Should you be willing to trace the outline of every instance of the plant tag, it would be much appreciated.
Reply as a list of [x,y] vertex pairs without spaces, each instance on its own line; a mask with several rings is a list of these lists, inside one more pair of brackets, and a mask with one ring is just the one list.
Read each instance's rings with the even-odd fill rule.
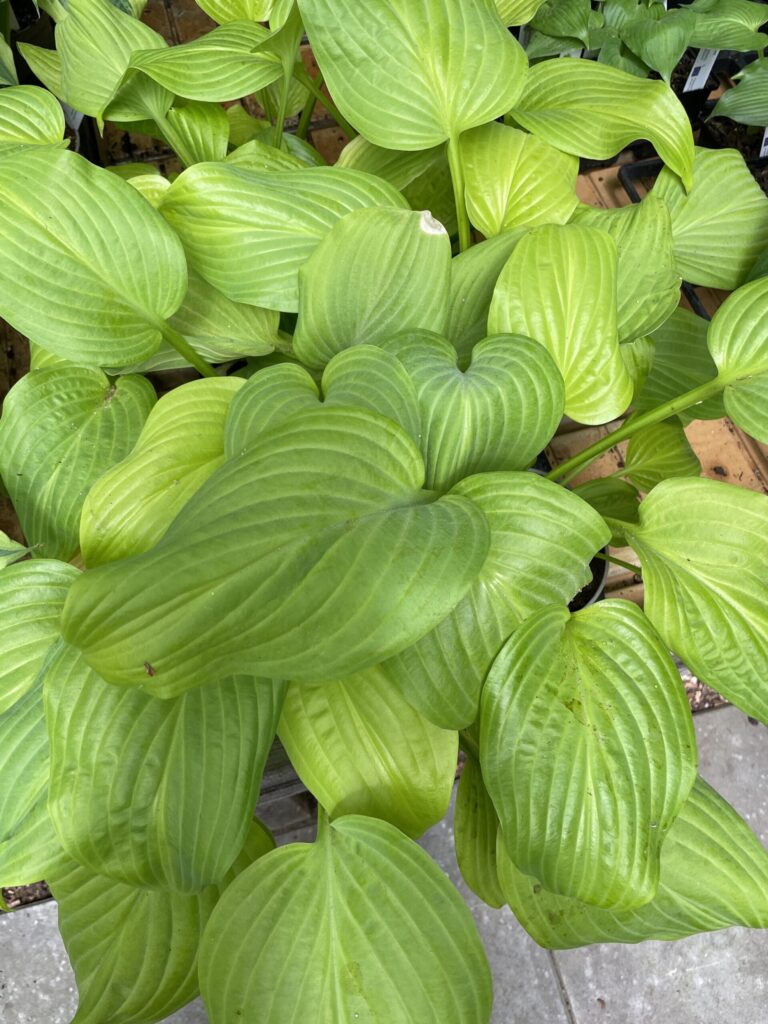
[[704,88],[708,77],[711,70],[720,51],[716,49],[701,48],[698,53],[693,66],[690,72],[683,89],[684,93]]
[[763,135],[759,154],[760,158],[768,157],[768,127],[764,131]]

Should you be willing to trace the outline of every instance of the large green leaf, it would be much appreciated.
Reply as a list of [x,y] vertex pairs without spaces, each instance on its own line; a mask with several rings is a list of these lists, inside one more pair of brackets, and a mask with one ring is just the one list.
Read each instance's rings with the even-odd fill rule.
[[462,876],[470,889],[490,906],[499,908],[507,901],[500,888],[497,873],[497,840],[499,829],[498,818],[484,784],[479,763],[469,754],[462,770],[457,792],[454,827],[454,838],[457,860]]
[[467,206],[471,222],[486,236],[490,237],[515,227],[567,222],[578,204],[575,188],[578,171],[578,160],[554,148],[533,135],[494,122],[465,133],[461,141],[461,157],[464,173]]
[[741,154],[734,150],[715,151],[697,148],[694,163],[693,185],[687,195],[675,176],[667,170],[661,172],[652,193],[665,201],[671,213],[675,258],[679,272],[687,280],[697,284],[728,289],[736,288],[744,282],[756,258],[768,245],[768,198],[749,171]]
[[695,0],[688,9],[692,24],[690,42],[692,46],[699,47],[730,49],[746,52],[753,50],[763,51],[768,44],[768,36],[754,31],[764,24],[766,20],[762,4],[748,0]]
[[696,775],[696,746],[691,717],[677,671],[665,647],[639,608],[627,601],[603,601],[572,615],[564,608],[549,608],[531,617],[514,633],[493,664],[483,691],[480,746],[483,777],[499,816],[506,847],[513,862],[549,890],[599,906],[627,909],[645,904],[655,895],[659,878],[659,853],[665,836],[688,795]]
[[299,413],[342,406],[352,406],[377,412],[400,425],[418,445],[422,433],[421,418],[414,385],[404,366],[394,354],[369,345],[359,345],[341,352],[332,359],[325,369],[320,388],[304,368],[295,363],[283,363],[271,366],[254,374],[233,402],[226,421],[224,445],[227,456],[238,454],[258,443],[266,432],[273,431]]
[[589,227],[568,225],[534,227],[518,242],[497,281],[488,317],[488,332],[526,335],[543,345],[553,358],[565,382],[565,414],[582,423],[595,424],[609,421],[624,411],[632,399],[633,385],[619,350],[616,299],[617,257],[615,243],[605,232]]
[[622,42],[650,68],[659,72],[665,81],[669,82],[673,72],[690,43],[693,20],[679,15],[683,12],[669,11],[659,20],[646,19],[634,21],[622,27],[620,33]]
[[[486,519],[471,501],[457,495],[439,498],[422,490],[424,467],[415,443],[393,422],[366,410],[341,407],[300,415],[218,469],[179,514],[157,547],[143,555],[97,568],[76,582],[65,606],[63,626],[65,638],[82,649],[93,668],[108,681],[136,686],[167,696],[233,674],[312,680],[341,678],[407,647],[443,619],[465,594],[483,563],[489,543]],[[374,571],[377,587],[369,585]]]
[[712,116],[727,117],[742,124],[764,127],[768,125],[768,59],[762,57],[750,64],[742,75],[736,87],[724,91],[712,112]]
[[488,1024],[492,1001],[490,971],[471,914],[452,884],[427,854],[390,824],[361,816],[348,816],[325,825],[316,843],[284,846],[260,859],[228,888],[206,927],[200,954],[200,979],[203,998],[212,1024],[235,1020],[248,1024],[279,1024],[288,1020],[359,1021],[385,1020],[394,1024]]
[[62,146],[65,124],[61,104],[47,91],[36,86],[14,85],[0,90],[0,158],[18,149],[33,145],[47,145]]
[[565,605],[590,579],[588,565],[595,552],[607,542],[611,532],[597,513],[570,492],[531,473],[485,473],[460,482],[452,493],[468,498],[484,513],[490,528],[491,540],[488,555],[475,584],[450,614],[429,634],[382,665],[383,671],[423,715],[444,728],[465,728],[476,720],[481,686],[497,653],[513,629],[527,616],[553,604]]
[[670,830],[661,850],[660,882],[656,897],[649,903],[634,910],[611,911],[547,892],[536,880],[519,872],[499,843],[499,875],[505,898],[524,927],[540,945],[549,948],[571,948],[598,942],[637,942],[649,939],[678,939],[698,932],[711,931],[738,925],[756,928],[768,928],[768,856],[749,826],[724,799],[699,778]]
[[488,314],[495,286],[502,269],[520,238],[524,235],[526,229],[517,229],[502,234],[474,246],[457,256],[452,262],[451,281],[446,335],[457,350],[460,368],[465,368],[469,363],[473,346],[488,335]]
[[236,21],[221,26],[190,42],[164,49],[135,49],[130,61],[130,67],[148,76],[171,93],[191,99],[217,102],[237,99],[262,88],[282,75],[282,66],[277,56],[265,49],[263,44],[269,37],[269,31],[252,21]]
[[648,81],[604,64],[574,59],[558,59],[537,64],[529,73],[524,93],[512,111],[513,118],[522,127],[566,152],[595,159],[608,159],[637,139],[649,138],[668,167],[678,175],[687,189],[692,183],[694,149],[691,128],[684,109],[669,87],[662,81]]
[[654,195],[648,195],[637,205],[608,210],[582,206],[576,215],[576,223],[604,230],[614,239],[617,252],[617,327],[620,340],[626,342],[645,336],[665,322],[679,304],[681,279],[675,263],[671,217],[665,203]]
[[46,556],[67,561],[78,552],[81,508],[91,486],[103,473],[129,454],[155,401],[155,392],[146,378],[135,376],[122,377],[113,385],[101,370],[79,367],[34,370],[22,378],[7,395],[0,424],[0,472],[4,478],[28,542]]
[[162,122],[163,136],[174,150],[185,167],[197,162],[222,160],[226,158],[229,136],[229,121],[223,108],[217,102],[186,101],[175,102]]
[[375,344],[397,332],[415,327],[441,331],[445,323],[452,250],[447,232],[427,211],[417,212],[392,209],[361,209],[344,217],[330,231],[299,271],[299,315],[292,346],[297,356],[306,366],[322,367],[340,350],[362,343]]
[[290,684],[288,689],[278,732],[297,774],[333,819],[348,814],[363,814],[388,821],[415,838],[444,817],[450,800],[455,774],[458,749],[457,733],[438,728],[413,709],[381,673],[374,669],[340,682]]
[[71,584],[78,574],[75,568],[64,563],[41,559],[11,566],[0,572],[0,714],[4,713],[32,687],[41,668],[49,647],[59,636],[58,624],[66,595]]
[[0,232],[4,239],[0,252],[0,314],[21,332],[59,356],[87,365],[131,365],[151,355],[159,347],[164,319],[176,311],[188,286],[183,249],[168,225],[130,185],[72,152],[37,148],[0,160]]
[[224,424],[233,397],[244,384],[240,378],[228,377],[189,382],[163,396],[151,413],[131,454],[99,479],[90,491],[83,508],[80,532],[80,545],[83,558],[88,568],[146,551],[159,541],[178,512],[224,460]]
[[642,429],[631,437],[626,452],[624,474],[642,491],[648,492],[662,480],[671,477],[681,477],[700,476],[701,464],[690,446],[679,420],[661,422]]
[[183,173],[165,194],[160,210],[181,238],[190,263],[205,279],[233,300],[288,311],[298,310],[298,270],[337,221],[352,211],[371,206],[401,207],[406,205],[401,195],[386,183],[360,171],[319,168],[276,174],[253,171],[230,164],[197,164]]
[[278,724],[283,684],[241,677],[195,689],[173,700],[162,700],[135,689],[110,686],[88,667],[79,650],[64,644],[45,669],[45,704],[51,752],[49,811],[66,853],[93,871],[131,885],[195,892],[222,879],[242,846],[259,790],[262,772]]
[[198,6],[214,20],[220,24],[248,20],[258,22],[263,22],[269,19],[274,0],[201,0],[197,0]]
[[[196,894],[152,891],[133,887],[93,873],[70,860],[51,876],[51,887],[58,904],[58,924],[74,971],[79,995],[79,1007],[72,1024],[140,1024],[165,1018],[198,995],[197,956],[202,933],[224,887],[213,885]],[[254,822],[246,847],[225,882],[231,880],[251,863],[274,848],[272,837],[258,822]]]
[[768,414],[766,406],[768,395],[768,348],[765,335],[765,321],[768,314],[768,278],[761,278],[739,289],[720,307],[712,321],[707,337],[707,345],[718,371],[718,378],[724,389],[723,399],[726,412],[740,427],[761,441],[768,442]]
[[424,150],[502,115],[514,105],[523,87],[527,63],[523,50],[501,22],[490,0],[371,0],[363,6],[355,0],[300,0],[300,8],[315,55],[341,113],[370,141],[382,147],[401,150]]
[[562,379],[552,359],[527,337],[504,335],[490,337],[473,347],[470,365],[463,373],[457,366],[457,351],[442,337],[423,331],[400,334],[385,344],[387,350],[395,353],[414,383],[421,419],[419,442],[425,462],[425,487],[443,492],[471,474],[499,470],[525,470],[553,436],[563,414],[564,392]]
[[528,23],[545,1],[543,0],[494,0],[497,10],[505,25],[512,26],[522,25]]
[[[636,413],[645,412],[713,379],[716,375],[717,369],[707,347],[708,321],[685,309],[679,308],[653,333],[654,353],[652,366],[639,395],[635,396],[633,403]],[[688,410],[678,414],[684,425],[695,419],[718,419],[725,415],[722,398],[718,395],[707,399]]]
[[764,583],[768,569],[768,498],[764,495],[710,479],[671,479],[658,484],[640,506],[640,526],[627,526],[626,537],[642,561],[646,613],[671,650],[675,651],[697,676],[753,716],[768,721],[768,594]]
[[531,27],[535,30],[550,36],[576,39],[588,46],[591,9],[591,0],[545,0],[536,13],[531,22]]

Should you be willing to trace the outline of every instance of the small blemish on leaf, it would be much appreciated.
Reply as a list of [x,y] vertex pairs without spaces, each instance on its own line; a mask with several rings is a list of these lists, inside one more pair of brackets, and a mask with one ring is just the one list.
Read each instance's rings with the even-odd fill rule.
[[437,219],[433,217],[430,211],[426,210],[421,212],[420,223],[420,228],[424,233],[432,235],[441,235],[446,234],[445,228]]
[[144,661],[144,667],[145,671],[148,676],[153,677],[156,675],[156,670],[148,661]]

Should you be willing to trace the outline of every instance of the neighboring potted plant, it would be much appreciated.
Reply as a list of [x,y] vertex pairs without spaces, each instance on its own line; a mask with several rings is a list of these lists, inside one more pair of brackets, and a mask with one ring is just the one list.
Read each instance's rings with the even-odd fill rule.
[[[79,1024],[157,1021],[202,992],[212,1024],[317,1020],[487,1023],[493,1001],[488,964],[467,906],[415,839],[447,812],[459,747],[467,755],[456,806],[457,859],[467,883],[492,907],[507,902],[535,940],[549,947],[682,936],[732,924],[768,927],[768,856],[738,814],[699,777],[691,717],[670,650],[750,715],[768,722],[768,498],[700,477],[681,426],[688,416],[729,417],[754,437],[768,441],[767,283],[742,283],[768,240],[768,204],[737,155],[695,151],[687,117],[668,87],[595,62],[551,61],[528,70],[526,56],[488,0],[442,0],[438,19],[406,0],[205,3],[222,25],[196,43],[168,48],[130,13],[103,0],[72,0],[56,14],[57,51],[24,53],[57,94],[98,119],[155,127],[188,166],[173,182],[156,173],[122,178],[64,149],[60,105],[42,88],[11,86],[0,93],[0,313],[31,340],[33,369],[8,394],[0,421],[0,471],[24,530],[27,545],[0,544],[0,885],[49,880],[80,993]],[[339,167],[319,166],[286,145],[282,126],[304,27],[340,115],[359,133]],[[651,195],[629,210],[592,210],[575,196],[578,156],[605,159],[646,132],[667,166]],[[320,808],[317,841],[280,847],[252,816],[266,757],[276,732]],[[612,538],[635,548],[647,607],[610,599],[570,614],[567,603],[589,578],[589,562]],[[566,415],[583,424],[604,424],[633,410],[623,426],[542,477],[527,471]],[[219,104],[279,82],[272,131],[231,148],[232,121]],[[731,295],[708,327],[678,310],[680,282],[713,265]],[[609,446],[629,437],[626,478],[574,490],[563,486]],[[191,364],[201,375],[157,399],[145,370]],[[451,185],[456,239],[420,200],[431,193],[442,210]],[[689,869],[691,849],[707,858],[706,889]]]

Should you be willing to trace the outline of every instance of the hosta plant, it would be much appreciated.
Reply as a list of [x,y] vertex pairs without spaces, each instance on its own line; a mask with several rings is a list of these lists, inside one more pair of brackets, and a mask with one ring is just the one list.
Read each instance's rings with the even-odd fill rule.
[[[75,0],[55,5],[57,50],[24,53],[55,94],[89,115],[158,131],[187,166],[174,180],[133,167],[114,174],[65,149],[60,103],[42,88],[10,85],[0,93],[0,313],[30,340],[32,369],[7,395],[0,421],[0,471],[25,539],[0,538],[0,885],[49,880],[80,992],[79,1024],[139,1024],[159,1020],[201,992],[213,1024],[321,1021],[486,1024],[493,1000],[488,965],[469,910],[442,871],[414,841],[447,813],[460,748],[465,761],[455,804],[456,855],[466,883],[491,906],[506,904],[545,947],[677,937],[731,925],[768,926],[768,856],[734,810],[699,777],[692,722],[671,652],[750,715],[768,722],[768,498],[702,477],[683,430],[690,419],[728,416],[751,436],[768,442],[768,280],[746,281],[768,241],[768,203],[736,153],[696,151],[684,112],[668,88],[599,64],[562,59],[528,69],[525,54],[504,25],[536,5],[482,0],[215,0],[202,5],[222,25],[195,43],[170,48],[137,19],[141,5]],[[283,132],[303,28],[353,140],[332,168]],[[277,734],[319,807],[316,841],[279,846],[253,816],[267,754]],[[578,200],[578,155],[604,159],[647,134],[667,167],[638,207],[601,211]],[[633,547],[645,585],[645,609],[614,599],[568,610],[609,542]],[[581,424],[622,423],[545,477],[528,471],[566,416]],[[734,290],[709,325],[679,306],[681,279]],[[623,479],[575,480],[602,451],[627,438]],[[273,115],[268,129],[220,106],[257,90]],[[156,395],[166,369],[192,364],[200,377]]]

